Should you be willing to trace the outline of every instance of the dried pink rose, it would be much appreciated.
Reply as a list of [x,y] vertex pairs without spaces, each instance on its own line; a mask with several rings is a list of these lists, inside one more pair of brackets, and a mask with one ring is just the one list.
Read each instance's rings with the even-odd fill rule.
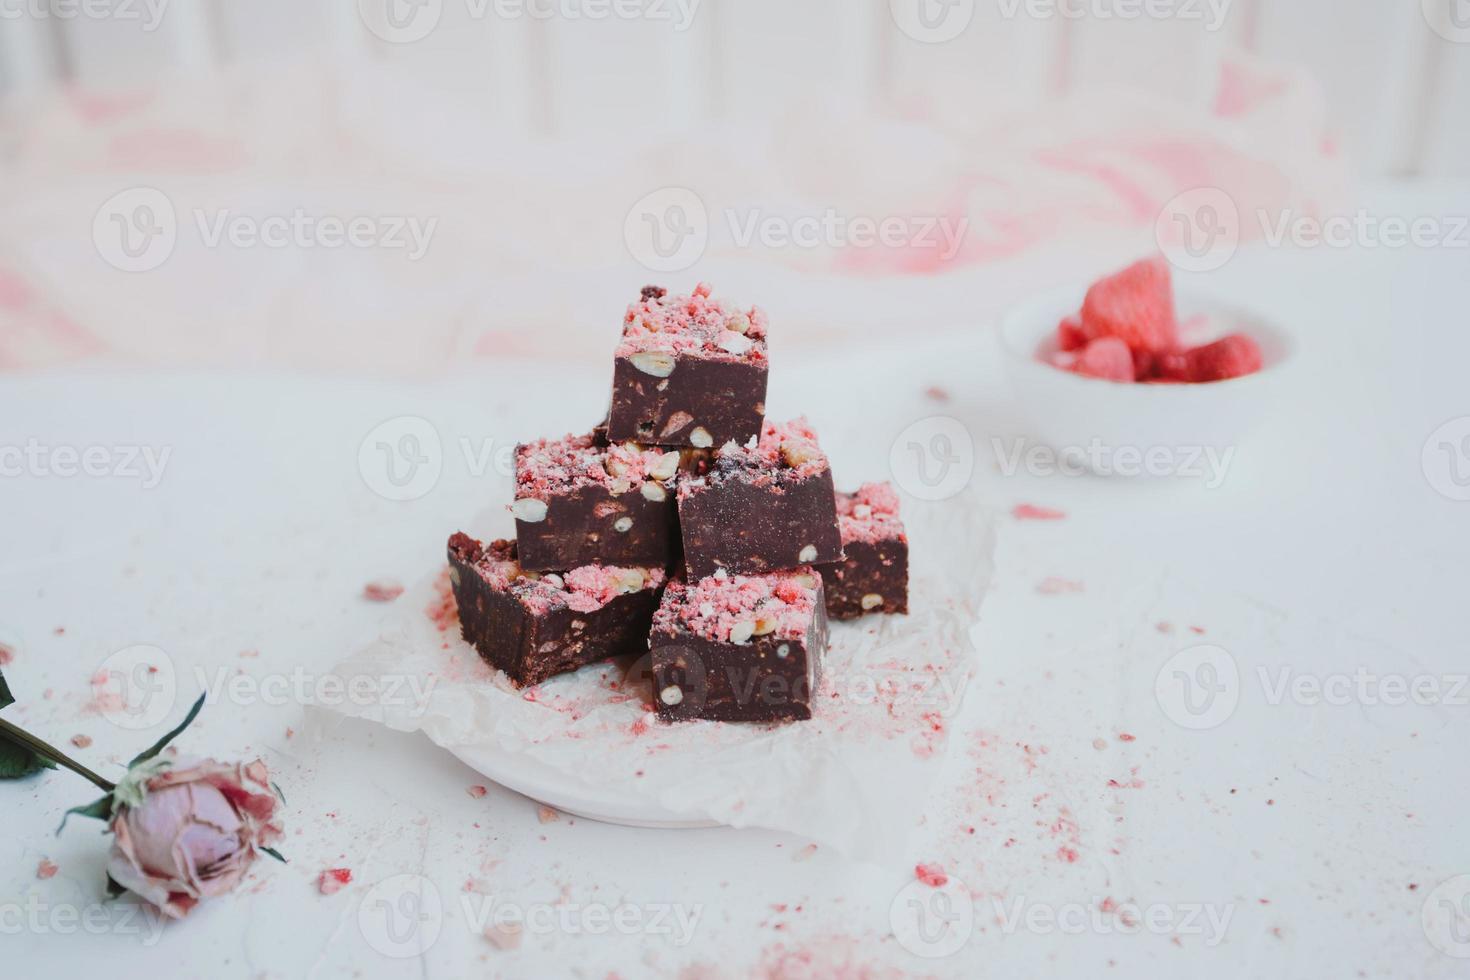
[[244,765],[166,755],[134,768],[118,788],[110,828],[114,836],[107,874],[117,885],[144,898],[172,918],[184,918],[200,900],[227,893],[236,887],[261,850],[280,837],[280,827],[273,822],[278,801],[269,784],[268,769],[260,760]]

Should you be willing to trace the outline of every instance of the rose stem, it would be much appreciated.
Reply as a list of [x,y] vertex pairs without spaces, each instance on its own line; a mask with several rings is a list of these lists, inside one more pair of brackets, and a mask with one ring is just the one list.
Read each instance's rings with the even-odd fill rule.
[[35,753],[66,768],[87,779],[106,793],[115,791],[115,784],[98,775],[47,743],[17,727],[4,719],[0,719],[0,733],[25,746]]

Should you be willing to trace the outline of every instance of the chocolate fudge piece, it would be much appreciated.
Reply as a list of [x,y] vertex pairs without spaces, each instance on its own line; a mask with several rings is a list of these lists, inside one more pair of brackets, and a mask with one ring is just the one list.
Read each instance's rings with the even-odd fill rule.
[[667,568],[678,553],[675,492],[680,454],[631,444],[598,445],[595,434],[542,440],[517,446],[515,456],[516,498],[510,509],[516,518],[516,533],[521,567],[538,571],[556,571],[593,564]]
[[804,418],[783,424],[767,421],[755,446],[725,445],[707,458],[690,460],[678,487],[678,517],[682,534],[688,578],[695,582],[722,569],[731,573],[756,574],[839,560],[843,557],[830,464]]
[[537,574],[518,565],[516,543],[499,540],[486,545],[463,533],[456,533],[447,542],[451,581],[459,612],[462,634],[489,664],[503,671],[519,686],[535,685],[553,676],[620,655],[642,653],[665,578],[663,568],[625,568],[597,565],[581,567],[562,574]]
[[908,613],[908,541],[899,516],[899,499],[892,486],[886,483],[870,483],[862,486],[853,494],[837,493],[836,501],[845,558],[837,563],[821,566],[819,570],[824,582],[828,615],[836,619],[852,619],[871,613]]
[[742,444],[758,435],[764,416],[768,374],[766,315],[759,309],[737,310],[710,297],[710,286],[701,283],[690,296],[670,296],[660,287],[644,287],[642,298],[627,309],[620,346],[616,349],[612,402],[608,420],[608,438],[614,442],[634,441],[652,445],[711,447],[734,441]]
[[810,719],[813,693],[818,684],[829,632],[820,576],[809,568],[760,576],[711,576],[691,586],[678,578],[669,583],[654,619],[649,644],[654,685],[653,702],[657,713],[666,720],[777,721]]

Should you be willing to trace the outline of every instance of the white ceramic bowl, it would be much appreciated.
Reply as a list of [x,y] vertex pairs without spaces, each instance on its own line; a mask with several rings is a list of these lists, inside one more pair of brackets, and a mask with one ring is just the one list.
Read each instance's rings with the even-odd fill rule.
[[1256,339],[1263,353],[1263,370],[1251,376],[1208,384],[1125,384],[1090,378],[1054,367],[1046,359],[1057,351],[1056,328],[1063,318],[1080,310],[1087,289],[1084,285],[1049,293],[1016,307],[1005,316],[997,336],[1013,400],[1029,435],[1065,452],[1097,445],[1112,453],[1125,446],[1146,454],[1151,448],[1235,447],[1273,408],[1285,386],[1298,349],[1288,332],[1266,317],[1193,290],[1175,288],[1180,323],[1202,314],[1208,316],[1219,335],[1241,331]]

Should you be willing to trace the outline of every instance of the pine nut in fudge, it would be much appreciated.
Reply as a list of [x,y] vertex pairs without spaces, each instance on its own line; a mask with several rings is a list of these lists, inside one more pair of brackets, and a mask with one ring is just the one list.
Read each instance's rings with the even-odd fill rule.
[[594,435],[539,440],[517,446],[515,457],[516,499],[510,508],[515,518],[520,567],[537,571],[556,571],[593,564],[667,568],[678,553],[675,494],[680,454],[631,444],[599,445]]
[[559,574],[542,574],[524,569],[518,562],[516,543],[498,540],[486,545],[464,533],[455,533],[447,544],[451,583],[458,609],[462,635],[488,664],[503,671],[517,685],[526,686],[615,657],[645,652],[649,627],[666,577],[662,568],[628,568],[599,565],[584,566]]
[[899,497],[889,483],[870,483],[862,486],[854,494],[836,493],[836,501],[845,559],[819,568],[825,587],[827,612],[831,618],[843,620],[856,618],[870,613],[903,614],[908,613],[908,541],[899,514]]
[[700,719],[730,722],[772,722],[810,719],[813,694],[819,683],[829,635],[820,575],[809,568],[760,576],[715,575],[691,585],[677,579],[670,582],[654,618],[649,640],[655,712],[671,722]]
[[756,445],[726,444],[711,455],[692,458],[678,487],[678,511],[688,579],[696,582],[722,569],[732,574],[760,574],[841,560],[843,556],[830,463],[805,419],[779,424],[767,421]]
[[607,438],[614,442],[634,441],[652,445],[707,448],[733,441],[743,444],[759,434],[764,416],[768,376],[767,317],[759,308],[737,309],[711,297],[708,284],[699,284],[690,296],[671,296],[662,287],[644,287],[640,300],[627,308],[621,342],[616,351],[612,401],[607,423]]

